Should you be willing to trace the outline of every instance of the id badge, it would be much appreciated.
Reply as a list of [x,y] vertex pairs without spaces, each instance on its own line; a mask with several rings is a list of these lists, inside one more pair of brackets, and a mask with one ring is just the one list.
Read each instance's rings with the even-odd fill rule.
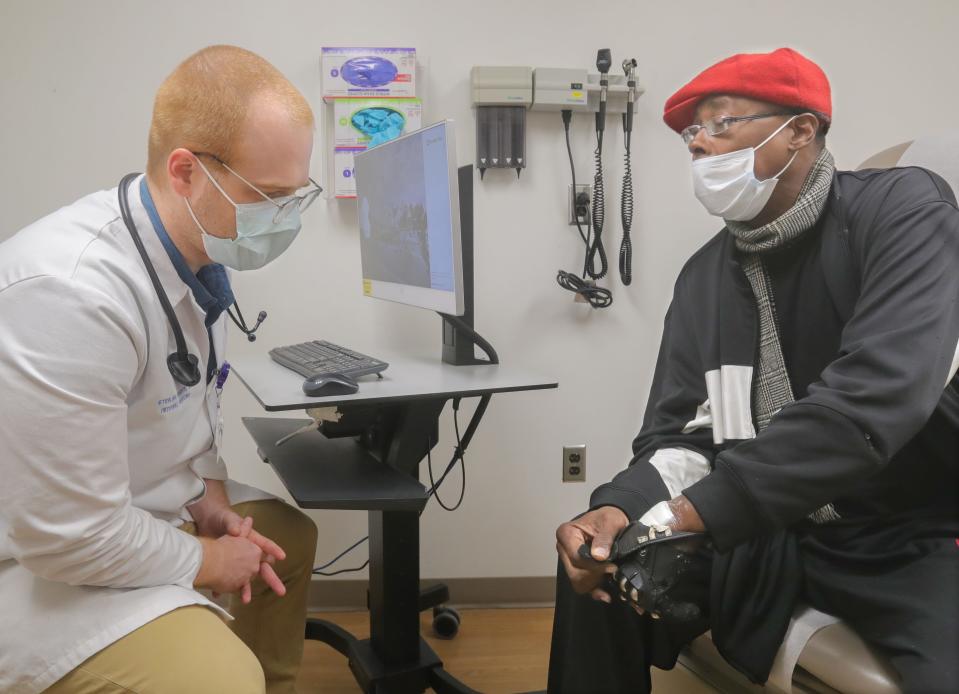
[[222,390],[216,387],[215,380],[207,386],[206,398],[208,415],[214,446],[218,451],[222,442],[223,432],[223,425],[220,408],[220,402]]

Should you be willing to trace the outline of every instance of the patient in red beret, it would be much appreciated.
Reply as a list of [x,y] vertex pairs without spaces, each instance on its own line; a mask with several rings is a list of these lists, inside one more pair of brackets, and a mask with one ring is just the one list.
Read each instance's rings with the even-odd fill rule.
[[839,171],[825,142],[833,116],[830,84],[821,67],[792,48],[768,52],[736,54],[704,70],[667,100],[663,119],[687,147],[694,196],[717,221],[712,237],[684,265],[676,282],[644,419],[625,470],[592,493],[589,509],[557,529],[557,595],[548,688],[555,693],[649,692],[651,666],[672,669],[683,646],[707,631],[724,659],[756,684],[766,682],[785,637],[791,652],[801,653],[811,629],[789,628],[793,618],[824,624],[843,621],[877,657],[878,679],[860,691],[959,692],[959,426],[956,372],[959,360],[959,218],[954,192],[940,176],[918,167]]

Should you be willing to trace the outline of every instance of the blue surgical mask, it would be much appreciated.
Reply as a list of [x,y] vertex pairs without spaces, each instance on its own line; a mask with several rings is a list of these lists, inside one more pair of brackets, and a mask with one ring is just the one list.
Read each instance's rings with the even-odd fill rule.
[[[236,238],[223,238],[212,235],[203,227],[196,216],[188,199],[184,198],[190,214],[202,233],[202,239],[206,253],[213,261],[239,271],[259,269],[275,259],[289,247],[301,229],[300,210],[295,204],[278,216],[278,209],[295,196],[290,196],[253,203],[235,203],[220,186],[198,158],[199,165],[216,188],[236,209]],[[240,177],[248,185],[255,188]]]

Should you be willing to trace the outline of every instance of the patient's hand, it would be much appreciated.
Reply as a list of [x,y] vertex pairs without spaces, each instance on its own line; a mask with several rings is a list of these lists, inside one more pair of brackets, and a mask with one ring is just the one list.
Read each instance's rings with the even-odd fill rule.
[[[605,575],[614,573],[617,567],[606,560],[613,541],[618,534],[628,523],[627,515],[618,508],[611,506],[604,506],[589,512],[580,517],[562,525],[556,530],[557,550],[575,591],[582,594],[590,593],[594,599],[611,602],[611,596],[599,587]],[[580,557],[577,550],[584,544],[590,545],[592,560],[587,560]]]

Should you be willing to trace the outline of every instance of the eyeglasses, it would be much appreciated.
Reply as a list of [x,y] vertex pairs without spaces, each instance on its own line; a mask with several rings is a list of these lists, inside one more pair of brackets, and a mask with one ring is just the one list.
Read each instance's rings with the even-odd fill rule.
[[[195,157],[206,156],[213,159],[248,186],[277,207],[273,220],[274,223],[279,223],[288,217],[294,209],[298,209],[300,213],[304,212],[317,198],[323,190],[315,180],[310,177],[307,178],[313,187],[303,193],[299,193],[288,196],[283,202],[279,202],[269,196],[247,180],[214,154],[206,152],[191,152]],[[237,205],[211,175],[210,180],[214,185],[232,204]]]
[[727,131],[731,125],[740,122],[756,120],[770,117],[790,115],[779,111],[775,113],[765,113],[743,116],[719,116],[709,119],[703,124],[694,124],[687,127],[681,131],[680,135],[686,145],[689,145],[695,138],[701,130],[705,129],[708,135],[715,136]]

